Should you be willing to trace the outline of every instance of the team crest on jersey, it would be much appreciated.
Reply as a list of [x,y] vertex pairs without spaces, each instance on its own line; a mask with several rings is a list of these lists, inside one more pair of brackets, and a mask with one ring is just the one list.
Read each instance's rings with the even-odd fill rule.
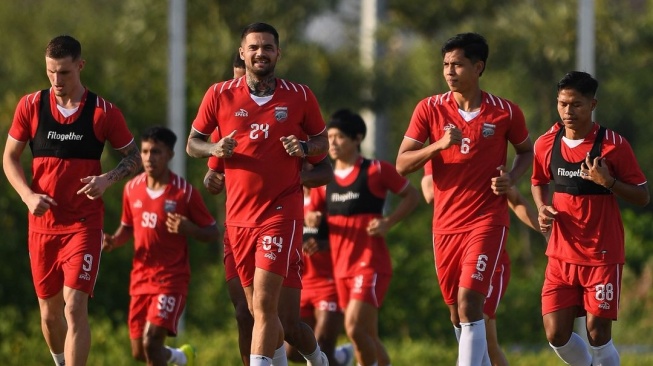
[[483,137],[487,138],[488,137],[494,135],[496,125],[488,123],[483,123],[482,133]]
[[173,200],[165,200],[164,207],[164,211],[167,212],[174,212],[176,208],[177,202]]
[[286,107],[275,107],[275,118],[277,121],[278,122],[283,122],[287,119],[288,115],[288,108]]

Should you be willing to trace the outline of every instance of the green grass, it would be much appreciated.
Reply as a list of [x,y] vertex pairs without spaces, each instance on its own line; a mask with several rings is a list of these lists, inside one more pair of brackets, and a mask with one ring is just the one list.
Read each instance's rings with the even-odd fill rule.
[[[53,363],[40,331],[38,319],[22,319],[23,328],[15,327],[13,331],[10,326],[18,324],[5,317],[6,321],[0,325],[0,357],[5,365],[52,365]],[[209,365],[240,366],[235,326],[229,329],[201,332],[195,329],[188,329],[178,338],[170,338],[168,344],[178,346],[184,343],[192,343],[196,348],[198,353],[197,366]],[[142,365],[131,359],[127,327],[123,325],[115,328],[110,321],[105,319],[93,319],[91,323],[93,335],[91,354],[87,365],[100,366],[120,366]],[[385,339],[385,344],[395,366],[454,365],[457,353],[456,346],[435,341],[403,339],[399,340]],[[564,366],[543,339],[542,344],[535,347],[506,346],[506,353],[511,365]],[[636,353],[625,348],[621,355],[622,366],[634,366],[653,365],[653,352],[643,353]]]

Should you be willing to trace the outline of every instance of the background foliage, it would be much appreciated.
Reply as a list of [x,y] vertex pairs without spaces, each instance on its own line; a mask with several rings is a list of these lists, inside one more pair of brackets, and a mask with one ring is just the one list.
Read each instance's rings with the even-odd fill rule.
[[[369,108],[385,119],[377,157],[393,161],[415,104],[422,98],[447,90],[441,75],[441,43],[452,35],[466,30],[485,34],[491,46],[487,69],[481,80],[484,89],[512,100],[523,108],[533,140],[556,120],[555,93],[557,80],[566,72],[575,68],[576,1],[462,0],[453,2],[388,0],[381,14],[384,21],[378,32],[379,56],[371,72],[358,65],[357,0],[277,0],[243,0],[236,2],[197,0],[187,3],[187,126],[192,120],[207,86],[231,76],[230,59],[238,46],[241,28],[254,20],[271,23],[280,31],[282,55],[276,75],[309,85],[316,94],[326,117],[337,108]],[[158,0],[89,1],[77,0],[63,1],[26,0],[0,2],[0,48],[5,51],[0,63],[0,141],[3,145],[20,96],[48,86],[42,54],[48,41],[57,34],[69,33],[80,39],[87,64],[82,76],[85,85],[121,107],[134,134],[152,124],[166,124],[167,22],[167,2]],[[651,176],[653,161],[651,110],[653,103],[653,75],[647,68],[653,61],[653,0],[596,0],[596,74],[600,82],[597,121],[623,134],[630,142],[646,175]],[[396,271],[381,317],[381,336],[405,342],[430,339],[445,344],[454,342],[447,310],[441,299],[433,267],[430,228],[431,210],[423,203],[411,217],[394,228],[388,236]],[[545,246],[543,238],[513,221],[509,242],[514,277],[498,314],[500,335],[505,344],[545,345],[539,309]],[[0,269],[0,325],[14,328],[0,335],[28,333],[23,324],[38,324],[37,305],[31,282],[26,244],[26,208],[2,175],[0,179],[0,230],[4,235],[0,255],[4,262]],[[614,325],[617,344],[649,344],[653,319],[645,310],[652,307],[653,260],[649,246],[653,237],[651,204],[642,210],[623,203],[628,262],[625,271],[620,321]],[[234,332],[233,312],[226,293],[219,243],[209,245],[192,243],[193,276],[185,326],[193,334],[211,334],[222,329]],[[115,329],[123,347],[129,347],[124,325],[128,303],[127,287],[132,251],[127,247],[104,256],[94,298],[89,309],[100,325],[93,336]],[[112,232],[119,222],[121,183],[105,193],[107,210],[105,230]],[[205,161],[190,159],[186,176],[196,186],[201,186]],[[223,197],[204,197],[219,221],[223,221]],[[118,157],[107,150],[102,160],[106,170],[116,165]],[[528,176],[520,184],[521,193],[530,198]],[[183,155],[183,135],[176,152]],[[25,169],[29,169],[29,155],[25,153]],[[410,178],[418,185],[419,173]]]

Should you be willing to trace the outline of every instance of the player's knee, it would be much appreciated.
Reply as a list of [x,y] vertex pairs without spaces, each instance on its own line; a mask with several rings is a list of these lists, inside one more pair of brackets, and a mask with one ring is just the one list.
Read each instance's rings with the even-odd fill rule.
[[561,347],[567,344],[571,336],[571,333],[563,330],[559,328],[554,328],[552,329],[545,329],[546,336],[549,343],[556,347]]

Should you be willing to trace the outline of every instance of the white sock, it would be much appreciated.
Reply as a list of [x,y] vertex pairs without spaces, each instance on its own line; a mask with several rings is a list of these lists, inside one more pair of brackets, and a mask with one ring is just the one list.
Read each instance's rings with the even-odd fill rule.
[[302,355],[307,361],[307,365],[310,366],[328,366],[328,363],[324,365],[322,358],[322,353],[318,344],[317,346],[316,344],[316,349],[311,353],[306,355],[302,354]]
[[273,357],[272,364],[274,366],[288,366],[288,362],[286,353],[286,349],[284,344],[283,344],[277,349],[276,349]]
[[164,347],[169,350],[171,354],[170,359],[169,357],[168,363],[178,364],[185,365],[187,362],[186,356],[182,351],[177,348],[174,348],[166,346]]
[[616,366],[620,365],[620,358],[618,353],[611,339],[609,342],[604,345],[596,347],[590,346],[593,355],[592,366]]
[[271,366],[273,361],[271,358],[261,355],[250,354],[250,366]]
[[54,360],[56,366],[65,366],[65,362],[64,353],[62,353],[56,354],[51,351],[50,351]]
[[564,346],[556,347],[550,344],[560,359],[569,365],[574,366],[589,366],[592,362],[592,358],[582,338],[577,334],[572,332],[572,334],[568,342]]
[[469,323],[460,323],[461,327],[461,332],[459,344],[459,354],[458,358],[460,366],[474,366],[481,365],[484,357],[487,353],[487,348],[485,328],[485,323],[483,319]]
[[461,331],[462,331],[460,327],[458,327],[454,326],[454,332],[458,343],[459,342],[460,342]]
[[341,365],[346,361],[347,357],[347,351],[345,351],[345,347],[344,345],[342,346],[337,346],[334,351],[334,358],[336,362],[340,365]]

